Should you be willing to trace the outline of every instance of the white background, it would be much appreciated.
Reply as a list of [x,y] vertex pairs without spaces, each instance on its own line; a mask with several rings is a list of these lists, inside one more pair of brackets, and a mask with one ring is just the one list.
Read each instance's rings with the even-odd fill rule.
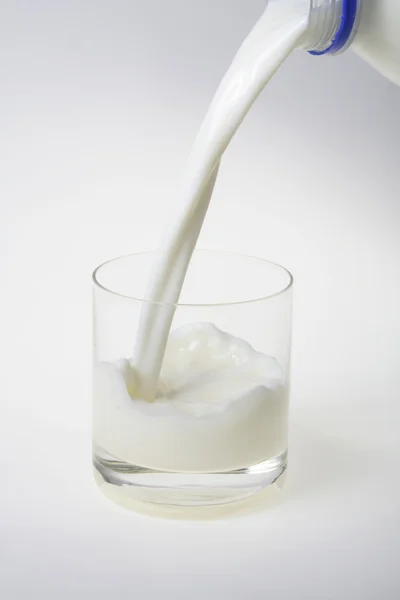
[[400,315],[399,253],[400,197],[400,90],[382,78],[350,52],[336,59],[312,57],[300,51],[293,55],[258,101],[226,154],[200,246],[256,254],[284,264],[295,276],[295,297],[290,462],[287,490],[281,502],[265,508],[261,502],[226,519],[197,521],[165,520],[123,511],[104,501],[92,483],[90,465],[91,270],[102,261],[121,254],[155,247],[172,205],[185,158],[214,89],[240,43],[264,7],[264,0],[154,0],[16,1],[0,3],[0,198],[2,383],[0,533],[0,595],[4,600],[81,598],[306,599],[394,599],[400,597],[399,552]]

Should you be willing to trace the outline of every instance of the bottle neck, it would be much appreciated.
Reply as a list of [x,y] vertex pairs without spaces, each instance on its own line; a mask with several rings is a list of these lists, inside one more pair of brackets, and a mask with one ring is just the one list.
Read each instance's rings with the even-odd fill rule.
[[310,0],[309,26],[302,45],[307,50],[313,55],[334,54],[340,53],[347,49],[353,41],[358,25],[363,0]]

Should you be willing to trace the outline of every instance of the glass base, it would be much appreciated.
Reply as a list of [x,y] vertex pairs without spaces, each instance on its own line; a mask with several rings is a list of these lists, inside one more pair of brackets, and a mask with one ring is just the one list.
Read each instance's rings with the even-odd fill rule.
[[283,475],[287,466],[287,452],[250,467],[231,471],[214,473],[178,473],[153,470],[124,462],[96,448],[93,458],[96,480],[100,488],[105,483],[115,487],[121,493],[130,499],[163,506],[196,507],[221,505],[241,501],[274,484],[281,488],[283,484]]

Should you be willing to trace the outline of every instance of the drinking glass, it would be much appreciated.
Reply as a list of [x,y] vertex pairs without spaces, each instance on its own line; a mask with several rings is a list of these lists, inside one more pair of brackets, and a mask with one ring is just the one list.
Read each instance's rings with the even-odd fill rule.
[[[120,257],[102,264],[93,272],[93,460],[97,483],[101,486],[116,486],[122,494],[137,500],[174,506],[200,506],[227,503],[243,499],[273,484],[279,484],[287,465],[287,447],[293,278],[285,268],[262,259],[230,253],[195,250],[179,300],[175,306],[170,338],[188,327],[196,339],[197,326],[208,359],[215,364],[228,354],[232,368],[218,370],[220,398],[208,397],[206,384],[194,407],[181,389],[181,405],[166,397],[149,402],[136,397],[131,389],[132,357],[142,309],[150,301],[146,296],[147,283],[156,254],[147,252]],[[242,367],[249,373],[256,363],[262,370],[262,384],[257,374],[249,383],[251,395],[242,397],[232,381]],[[175,359],[178,370],[185,375],[185,363],[181,361],[177,351]]]

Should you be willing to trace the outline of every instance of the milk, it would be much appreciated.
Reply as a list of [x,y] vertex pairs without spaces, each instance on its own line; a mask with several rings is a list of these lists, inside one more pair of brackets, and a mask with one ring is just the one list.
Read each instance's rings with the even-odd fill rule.
[[287,428],[288,392],[281,368],[275,358],[257,352],[247,343],[218,329],[211,323],[197,323],[174,330],[169,337],[155,401],[151,403],[137,397],[135,374],[127,360],[123,359],[114,364],[100,363],[95,367],[94,390],[96,400],[94,407],[93,432],[95,443],[113,457],[128,463],[161,471],[214,472],[240,469],[283,454],[287,447]]
[[255,100],[279,67],[302,39],[308,24],[309,0],[277,0],[269,3],[268,7],[244,42],[221,82],[198,133],[188,162],[181,187],[179,210],[173,218],[159,249],[146,296],[150,300],[168,305],[146,304],[143,309],[132,363],[138,374],[138,389],[141,397],[150,400],[154,399],[166,345],[175,310],[173,305],[178,302],[185,275],[209,205],[220,165],[221,158],[231,139]]
[[279,67],[301,40],[308,23],[309,0],[272,1],[241,47],[220,85],[197,135],[184,175],[180,193],[180,204],[163,239],[157,254],[146,296],[152,302],[144,303],[133,356],[114,363],[102,363],[95,366],[94,440],[97,446],[115,459],[140,466],[167,471],[216,472],[248,467],[285,453],[287,445],[286,434],[288,385],[282,370],[275,358],[263,355],[246,342],[216,328],[213,324],[197,323],[170,332],[175,310],[190,260],[211,199],[223,153],[254,101]]

